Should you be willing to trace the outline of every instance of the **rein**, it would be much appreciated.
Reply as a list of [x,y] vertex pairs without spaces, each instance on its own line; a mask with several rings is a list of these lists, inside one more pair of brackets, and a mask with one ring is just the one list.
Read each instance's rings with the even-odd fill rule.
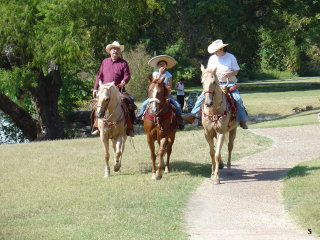
[[[113,110],[108,116],[109,117],[106,117],[102,118],[102,119],[104,123],[107,127],[111,128],[115,126],[121,122],[125,117],[123,111],[122,113],[117,121],[111,121],[109,120],[114,113],[118,106],[119,106],[120,102],[121,101],[118,101],[116,106]],[[108,106],[110,102],[110,98],[105,108],[107,109]],[[98,105],[97,107],[99,107]]]
[[[228,101],[226,101],[226,110],[221,114],[206,114],[204,111],[204,103],[202,104],[201,109],[203,116],[208,119],[212,122],[213,122],[215,128],[217,127],[217,123],[221,117],[222,118],[223,118],[227,116],[227,115],[230,111],[230,109]],[[204,91],[204,94],[208,93],[213,95],[214,97],[215,92],[213,91]],[[207,107],[212,109],[215,107],[213,106],[209,107]],[[222,103],[221,101],[219,108],[221,107]],[[221,89],[223,93],[223,89]]]

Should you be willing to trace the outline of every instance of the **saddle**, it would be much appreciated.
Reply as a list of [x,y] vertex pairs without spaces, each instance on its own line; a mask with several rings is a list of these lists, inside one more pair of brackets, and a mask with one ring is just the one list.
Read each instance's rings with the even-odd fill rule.
[[123,108],[127,108],[125,109],[124,109],[126,114],[128,114],[130,118],[131,123],[134,124],[137,122],[135,111],[137,110],[137,106],[135,105],[133,97],[132,97],[126,92],[122,92],[122,102]]
[[235,99],[232,97],[231,92],[235,91],[235,90],[239,89],[239,86],[238,85],[234,85],[234,86],[227,88],[227,91],[225,93],[227,101],[231,111],[231,122],[234,119],[236,119],[237,109],[237,107]]

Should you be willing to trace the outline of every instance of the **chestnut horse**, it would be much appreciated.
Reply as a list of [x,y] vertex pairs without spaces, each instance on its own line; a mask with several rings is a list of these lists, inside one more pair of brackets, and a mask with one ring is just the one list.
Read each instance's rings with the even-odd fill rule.
[[[165,173],[169,173],[170,169],[169,165],[170,157],[172,150],[172,146],[174,142],[177,127],[177,123],[176,116],[174,112],[170,106],[169,95],[169,91],[164,82],[164,78],[160,79],[156,79],[150,80],[149,93],[149,98],[150,100],[147,106],[146,111],[144,118],[144,129],[146,133],[151,156],[152,164],[152,179],[158,180],[162,178],[162,171],[164,168],[164,157],[167,153],[167,159],[165,169]],[[157,141],[159,146],[158,153],[160,159],[157,169],[156,166],[155,141]]]
[[125,113],[122,107],[121,100],[121,94],[116,86],[112,83],[103,84],[99,86],[99,90],[97,94],[98,100],[97,104],[96,115],[98,119],[98,127],[100,131],[100,138],[102,142],[104,147],[105,161],[105,173],[104,177],[110,177],[109,157],[110,159],[109,146],[109,140],[111,140],[114,151],[115,158],[114,169],[115,173],[119,171],[121,166],[121,161],[125,146],[125,142],[127,138],[126,129]]
[[[216,69],[205,69],[201,64],[203,90],[205,95],[205,98],[202,111],[202,124],[204,128],[205,132],[205,137],[209,145],[210,149],[210,154],[212,162],[212,173],[211,178],[216,185],[220,183],[219,171],[219,167],[223,169],[223,163],[221,157],[221,151],[224,141],[226,134],[229,133],[228,140],[228,158],[227,167],[228,171],[227,174],[231,174],[231,156],[233,148],[233,144],[236,136],[237,125],[236,119],[232,115],[231,108],[228,102],[225,94],[222,89],[219,85],[218,79],[216,75]],[[215,152],[214,137],[217,140]]]

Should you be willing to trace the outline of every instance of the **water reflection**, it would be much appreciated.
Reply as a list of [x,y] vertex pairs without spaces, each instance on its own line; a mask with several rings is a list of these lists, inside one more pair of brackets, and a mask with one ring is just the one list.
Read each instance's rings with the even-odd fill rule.
[[8,116],[1,111],[0,112],[0,144],[20,143],[24,143],[29,142],[29,141],[24,135],[20,129],[14,124]]

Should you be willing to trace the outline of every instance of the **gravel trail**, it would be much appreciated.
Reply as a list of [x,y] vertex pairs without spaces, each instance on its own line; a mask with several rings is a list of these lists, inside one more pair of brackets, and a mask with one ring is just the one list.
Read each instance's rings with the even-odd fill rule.
[[282,203],[281,191],[282,185],[281,179],[286,173],[290,169],[300,162],[311,160],[320,156],[320,125],[310,125],[306,126],[262,129],[255,129],[249,130],[255,133],[261,135],[271,138],[275,142],[268,150],[244,158],[232,164],[233,176],[226,176],[224,171],[221,172],[221,185],[214,185],[210,179],[206,179],[189,199],[185,212],[186,230],[189,235],[191,240],[255,240],[320,240],[313,234],[308,234],[308,229],[300,229],[289,217]]

